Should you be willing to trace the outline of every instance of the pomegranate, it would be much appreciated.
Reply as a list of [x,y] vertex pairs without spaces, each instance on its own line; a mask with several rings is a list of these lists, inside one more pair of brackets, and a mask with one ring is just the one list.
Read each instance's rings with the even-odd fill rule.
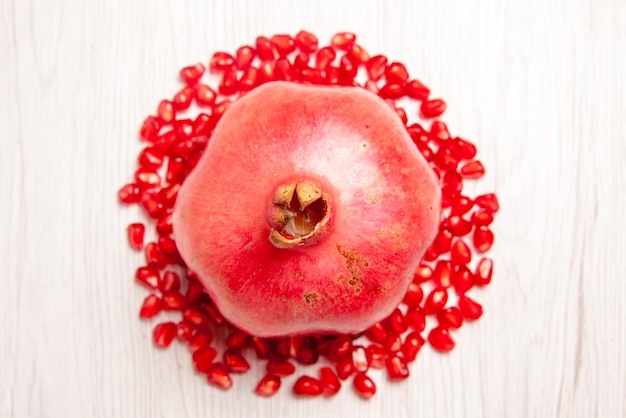
[[384,101],[363,89],[308,86],[284,82],[273,82],[261,86],[234,103],[218,124],[200,161],[180,189],[173,217],[175,239],[182,257],[199,278],[223,315],[234,325],[256,336],[278,336],[317,333],[359,333],[389,315],[403,298],[422,257],[437,232],[440,217],[441,193],[437,178],[415,146],[397,115]]

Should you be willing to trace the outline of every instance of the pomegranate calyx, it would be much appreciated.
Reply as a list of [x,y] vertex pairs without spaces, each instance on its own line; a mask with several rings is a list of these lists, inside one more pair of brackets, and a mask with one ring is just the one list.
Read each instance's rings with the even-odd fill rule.
[[277,248],[286,249],[310,244],[316,241],[327,228],[330,215],[327,196],[315,182],[307,180],[280,185],[275,191],[268,212],[268,218],[271,228],[269,240]]

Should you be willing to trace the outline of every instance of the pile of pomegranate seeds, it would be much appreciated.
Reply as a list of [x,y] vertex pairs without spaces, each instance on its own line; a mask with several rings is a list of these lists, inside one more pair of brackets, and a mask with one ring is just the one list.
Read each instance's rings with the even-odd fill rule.
[[[145,264],[136,270],[135,279],[149,291],[139,311],[140,318],[151,319],[166,311],[170,319],[153,326],[153,343],[159,347],[167,347],[175,340],[187,345],[195,368],[212,385],[228,390],[233,384],[233,375],[247,372],[250,366],[246,356],[255,355],[258,360],[266,362],[266,374],[252,391],[262,396],[272,396],[281,388],[281,378],[297,373],[297,365],[320,365],[317,376],[299,374],[292,389],[299,396],[334,396],[340,389],[344,380],[351,379],[354,390],[366,400],[376,393],[376,385],[368,373],[372,369],[385,369],[390,381],[408,379],[411,363],[426,343],[439,352],[448,352],[455,347],[454,333],[465,323],[481,318],[482,306],[467,294],[474,288],[489,285],[492,275],[493,261],[483,256],[492,246],[494,239],[490,226],[499,207],[495,193],[472,197],[464,195],[464,181],[480,178],[486,171],[477,156],[476,147],[468,140],[452,136],[444,122],[435,119],[428,128],[408,121],[407,112],[396,104],[402,97],[418,103],[421,119],[441,117],[447,106],[441,98],[430,98],[430,90],[421,81],[411,78],[405,66],[382,55],[370,56],[352,33],[337,33],[328,46],[320,46],[315,35],[302,30],[294,37],[287,35],[259,36],[254,45],[241,46],[234,54],[215,52],[208,63],[209,72],[201,63],[183,68],[179,73],[184,85],[174,96],[159,103],[155,114],[145,119],[138,133],[147,146],[140,152],[133,182],[120,187],[118,196],[121,203],[141,205],[158,238],[145,244],[146,226],[141,223],[133,223],[126,228],[131,249],[145,251]],[[403,121],[410,136],[441,181],[443,211],[438,235],[424,257],[400,306],[385,319],[358,335],[318,335],[282,338],[258,338],[236,329],[224,319],[194,274],[185,267],[172,236],[172,212],[180,186],[197,163],[211,137],[212,130],[233,101],[261,84],[276,80],[323,85],[360,86],[385,99]],[[214,341],[216,331],[227,334],[225,343]],[[211,77],[220,79],[216,88],[202,81]]]

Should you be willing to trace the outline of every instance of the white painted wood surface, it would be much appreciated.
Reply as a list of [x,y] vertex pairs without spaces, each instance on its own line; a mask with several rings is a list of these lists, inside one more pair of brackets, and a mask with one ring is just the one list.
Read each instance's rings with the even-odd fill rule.
[[[626,239],[626,171],[625,74],[626,4],[623,0],[441,1],[190,1],[0,0],[0,417],[8,417],[378,417],[626,417]],[[334,399],[296,400],[287,389],[270,400],[250,394],[261,369],[235,380],[235,388],[223,394],[192,373],[187,352],[182,345],[160,352],[149,341],[150,325],[135,318],[145,292],[133,283],[132,274],[142,258],[126,248],[124,228],[140,214],[117,205],[115,192],[129,178],[140,143],[135,137],[143,117],[178,89],[177,69],[207,58],[216,49],[232,50],[261,34],[294,33],[303,27],[328,40],[335,31],[354,30],[367,50],[406,62],[410,71],[448,101],[447,121],[453,133],[475,140],[489,172],[476,191],[497,190],[502,208],[496,222],[495,280],[475,297],[485,304],[484,319],[459,331],[457,349],[445,356],[425,350],[411,368],[412,378],[396,385],[377,375],[379,394],[367,403],[347,389]]]

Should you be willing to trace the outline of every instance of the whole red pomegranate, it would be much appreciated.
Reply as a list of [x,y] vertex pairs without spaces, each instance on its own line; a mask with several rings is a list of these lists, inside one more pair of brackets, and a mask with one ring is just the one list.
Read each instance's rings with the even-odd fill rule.
[[440,188],[436,177],[411,140],[398,116],[382,99],[364,89],[312,86],[283,82],[272,82],[257,88],[233,104],[220,120],[201,159],[180,190],[173,216],[174,233],[181,255],[189,267],[195,271],[224,316],[237,327],[255,336],[278,336],[324,332],[356,333],[363,330],[390,314],[401,300],[425,251],[436,234],[440,218]]

